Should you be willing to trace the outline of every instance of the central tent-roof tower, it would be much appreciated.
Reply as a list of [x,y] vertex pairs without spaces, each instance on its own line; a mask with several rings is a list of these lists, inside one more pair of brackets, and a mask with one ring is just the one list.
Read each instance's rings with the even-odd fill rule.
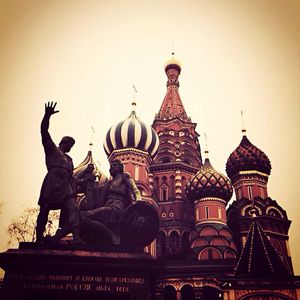
[[172,53],[172,58],[166,62],[165,67],[165,71],[168,78],[167,84],[167,92],[164,99],[158,114],[157,114],[155,119],[160,120],[169,120],[177,118],[185,122],[191,121],[187,115],[180,97],[178,89],[179,87],[179,83],[178,78],[180,74],[181,70],[181,65],[174,57],[174,53]]

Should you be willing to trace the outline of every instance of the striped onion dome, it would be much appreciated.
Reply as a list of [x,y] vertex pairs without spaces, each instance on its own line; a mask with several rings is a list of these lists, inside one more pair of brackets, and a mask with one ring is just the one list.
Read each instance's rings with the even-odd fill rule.
[[226,201],[229,201],[233,193],[232,185],[229,179],[224,175],[213,168],[208,158],[206,158],[204,164],[200,169],[197,174],[193,177],[191,179],[187,184],[186,191],[188,197],[192,200],[196,200],[209,197],[220,198]]
[[73,175],[76,178],[82,178],[84,175],[86,169],[89,164],[93,164],[94,165],[94,169],[93,173],[96,177],[98,179],[98,183],[101,184],[105,183],[108,179],[106,175],[103,173],[95,162],[92,156],[92,151],[90,150],[85,158],[78,166],[74,168]]
[[115,150],[123,149],[128,148],[134,148],[139,150],[148,152],[151,157],[154,158],[157,152],[159,144],[159,139],[157,134],[151,126],[147,125],[143,122],[136,116],[135,107],[136,103],[132,103],[133,109],[129,117],[126,119],[116,124],[109,129],[106,135],[106,138],[104,142],[104,149],[108,157]]

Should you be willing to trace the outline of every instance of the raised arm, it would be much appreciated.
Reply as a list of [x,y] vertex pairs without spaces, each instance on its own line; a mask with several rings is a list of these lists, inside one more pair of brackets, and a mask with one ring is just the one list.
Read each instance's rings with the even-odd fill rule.
[[48,131],[50,118],[53,114],[57,113],[60,111],[56,111],[55,108],[57,103],[49,102],[45,104],[45,113],[41,123],[41,129],[42,143],[46,152],[51,151],[52,147],[53,149],[54,144],[50,135]]

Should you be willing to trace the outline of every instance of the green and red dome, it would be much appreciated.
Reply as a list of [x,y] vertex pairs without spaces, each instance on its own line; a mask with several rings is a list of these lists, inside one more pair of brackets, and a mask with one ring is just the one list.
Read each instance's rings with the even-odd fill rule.
[[204,164],[200,169],[197,174],[193,177],[191,179],[187,184],[186,191],[188,197],[192,200],[196,200],[204,198],[219,198],[228,201],[231,199],[233,192],[232,186],[230,180],[223,174],[215,170],[212,166],[208,158],[206,158]]

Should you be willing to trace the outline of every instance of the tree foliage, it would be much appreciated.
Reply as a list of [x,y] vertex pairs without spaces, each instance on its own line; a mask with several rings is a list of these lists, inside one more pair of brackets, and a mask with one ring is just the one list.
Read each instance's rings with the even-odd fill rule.
[[[9,240],[8,245],[12,246],[20,242],[34,242],[36,238],[36,222],[39,209],[38,207],[34,208],[26,208],[21,215],[14,218],[8,227]],[[57,229],[57,225],[59,217],[59,212],[55,210],[51,210],[49,214],[48,222],[46,226],[46,235],[52,235],[55,231]]]

